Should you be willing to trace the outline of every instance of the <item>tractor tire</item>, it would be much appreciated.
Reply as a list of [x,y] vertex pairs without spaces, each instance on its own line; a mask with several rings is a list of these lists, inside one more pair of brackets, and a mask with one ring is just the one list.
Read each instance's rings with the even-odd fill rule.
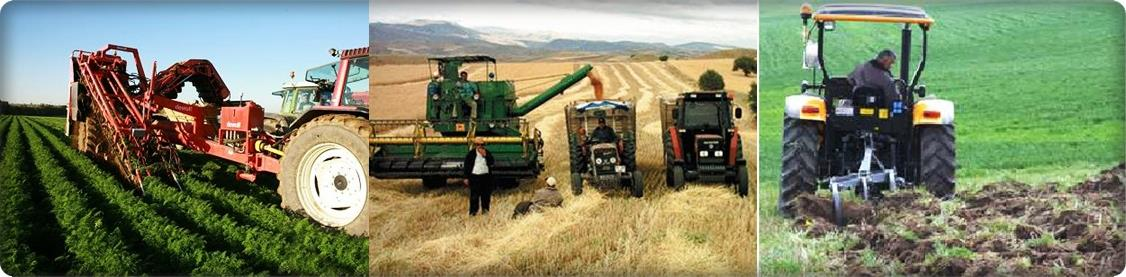
[[585,160],[582,151],[581,142],[578,141],[574,134],[569,137],[569,150],[570,166],[570,170],[572,174],[580,174],[584,172],[583,167],[584,169]]
[[447,185],[447,179],[439,177],[426,177],[422,179],[423,186],[427,189],[435,189],[443,187]]
[[796,119],[784,118],[781,186],[777,205],[780,213],[785,217],[791,217],[795,198],[799,195],[805,193],[815,193],[818,171],[817,153],[819,149],[820,136],[818,127],[815,123]]
[[675,187],[674,182],[673,174],[674,160],[674,154],[672,148],[671,139],[667,133],[662,135],[663,141],[664,153],[666,177],[666,186],[671,187]]
[[572,190],[572,194],[576,196],[578,196],[582,194],[583,190],[583,180],[580,173],[573,173],[571,174]]
[[644,194],[644,185],[642,172],[639,170],[635,170],[632,174],[630,183],[631,187],[632,196],[638,198],[642,198]]
[[919,145],[920,149],[918,181],[925,185],[926,189],[935,196],[945,200],[954,197],[956,179],[955,178],[956,167],[955,144],[955,130],[953,125],[933,125],[919,127]]
[[325,226],[343,229],[346,233],[356,236],[367,236],[368,228],[368,214],[375,208],[369,201],[369,193],[372,189],[368,179],[369,152],[367,139],[371,128],[367,121],[356,116],[331,114],[318,117],[303,125],[294,131],[289,142],[283,150],[285,154],[281,160],[281,168],[278,191],[283,208],[305,215]]
[[622,159],[624,164],[628,170],[637,170],[636,153],[636,137],[631,136],[628,138],[623,138],[623,150]]
[[743,151],[742,138],[739,136],[737,143],[738,143],[736,157],[736,174],[734,183],[737,194],[741,197],[747,197],[749,193],[749,179],[747,166]]
[[683,189],[685,185],[685,181],[684,170],[682,166],[678,165],[674,165],[674,166],[668,170],[671,170],[670,177],[671,181],[671,185],[674,189],[679,191]]
[[743,165],[737,169],[736,180],[737,178],[736,188],[737,194],[741,197],[747,197],[749,193],[749,179],[747,166]]

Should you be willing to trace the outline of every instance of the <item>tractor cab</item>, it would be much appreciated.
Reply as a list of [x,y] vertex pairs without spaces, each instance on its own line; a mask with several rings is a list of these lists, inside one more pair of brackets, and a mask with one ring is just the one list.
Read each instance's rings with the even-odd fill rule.
[[277,114],[282,116],[295,117],[307,111],[313,107],[319,104],[317,100],[317,92],[320,87],[318,84],[306,81],[292,80],[283,84],[282,90],[276,91],[271,94],[282,98],[281,108]]
[[[427,87],[427,120],[435,124],[436,128],[445,134],[460,134],[469,132],[475,128],[477,132],[504,134],[518,126],[518,122],[512,122],[511,112],[515,105],[516,97],[513,81],[497,80],[497,63],[494,58],[486,56],[457,56],[453,57],[430,58],[428,61],[431,72],[436,73],[437,78],[432,77]],[[484,80],[477,73],[478,67],[483,67]],[[461,72],[466,72],[466,80],[461,80]],[[471,120],[479,126],[470,126]]]
[[317,85],[314,99],[318,106],[339,106],[368,107],[368,98],[369,58],[366,54],[362,55],[356,55],[342,56],[333,49],[329,52],[334,56],[341,56],[341,60],[312,68],[306,71],[305,81]]

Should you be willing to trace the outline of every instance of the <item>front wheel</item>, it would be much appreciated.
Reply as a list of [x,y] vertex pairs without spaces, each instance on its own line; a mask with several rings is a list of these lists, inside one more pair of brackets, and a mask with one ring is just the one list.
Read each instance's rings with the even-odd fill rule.
[[736,176],[737,181],[736,186],[737,192],[740,197],[747,197],[749,194],[749,181],[748,170],[746,165],[741,165],[737,170],[737,178]]
[[956,163],[955,148],[955,130],[953,125],[932,125],[919,127],[919,144],[920,150],[919,163],[919,182],[925,185],[926,189],[938,198],[948,199],[954,196]]
[[365,120],[353,116],[341,115],[329,115],[319,117],[299,128],[285,150],[285,154],[281,160],[278,192],[282,200],[281,207],[306,215],[324,226],[344,229],[349,235],[367,236],[367,215],[373,205],[367,204],[369,187],[367,171],[369,158],[367,140],[370,129]]
[[631,191],[633,196],[637,198],[643,197],[644,191],[643,175],[640,170],[636,170],[632,173],[631,180]]

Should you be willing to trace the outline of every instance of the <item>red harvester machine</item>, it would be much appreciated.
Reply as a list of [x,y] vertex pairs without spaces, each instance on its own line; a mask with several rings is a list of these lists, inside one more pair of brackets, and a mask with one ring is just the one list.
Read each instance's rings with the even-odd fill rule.
[[[112,44],[93,52],[75,50],[71,58],[72,69],[67,131],[77,149],[113,167],[141,193],[145,176],[175,178],[180,171],[177,149],[193,150],[243,165],[236,177],[253,182],[261,171],[277,174],[282,207],[307,215],[323,225],[344,229],[352,235],[366,235],[367,221],[363,215],[372,205],[366,205],[368,187],[367,176],[369,124],[367,120],[368,48],[362,48],[331,52],[340,61],[309,70],[305,80],[318,84],[317,105],[301,114],[279,134],[269,134],[263,129],[264,109],[252,101],[229,101],[230,92],[212,64],[208,60],[194,59],[180,62],[156,73],[156,62],[152,65],[153,75],[146,75],[137,49]],[[191,82],[200,99],[195,104],[175,101],[185,84]]]

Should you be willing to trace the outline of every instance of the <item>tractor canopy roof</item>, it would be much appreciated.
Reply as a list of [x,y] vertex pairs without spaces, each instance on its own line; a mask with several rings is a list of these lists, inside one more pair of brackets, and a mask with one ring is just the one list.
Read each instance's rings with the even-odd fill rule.
[[[838,21],[873,22],[886,23],[903,23],[918,24],[929,27],[935,21],[921,8],[912,6],[898,5],[874,4],[827,4],[821,6],[816,12],[812,14],[813,19],[819,22]],[[811,12],[808,5],[803,5],[802,9],[802,13],[807,14]]]
[[459,61],[463,63],[489,62],[496,63],[496,59],[488,56],[480,55],[474,55],[472,56],[461,56],[445,57],[429,58],[428,61],[434,61],[442,63],[449,61]]
[[620,101],[608,100],[596,100],[575,105],[575,109],[580,112],[585,112],[589,110],[609,110],[614,109],[627,110],[630,108],[628,104],[624,102]]

